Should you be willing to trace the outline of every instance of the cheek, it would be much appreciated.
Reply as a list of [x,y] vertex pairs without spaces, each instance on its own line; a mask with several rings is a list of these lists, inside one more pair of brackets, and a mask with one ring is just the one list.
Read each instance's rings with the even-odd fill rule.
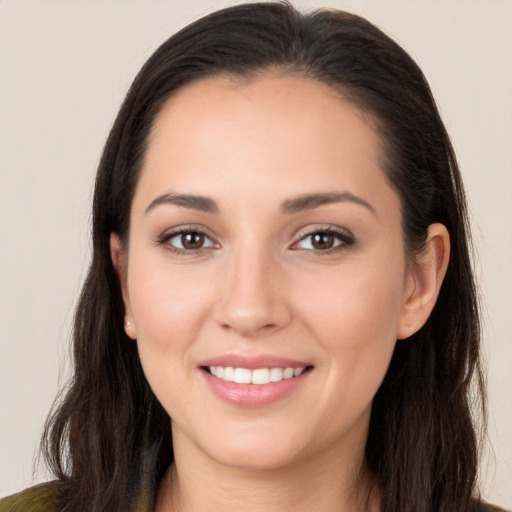
[[211,293],[211,284],[201,272],[188,272],[182,268],[172,269],[164,263],[156,261],[152,264],[145,259],[139,264],[133,257],[128,276],[128,287],[131,309],[137,332],[137,341],[142,364],[152,387],[155,380],[167,379],[172,375],[182,374],[187,361],[187,356],[207,318]]
[[393,272],[384,272],[382,265],[367,265],[359,269],[352,267],[345,272],[339,271],[323,281],[325,286],[311,284],[302,317],[307,319],[308,327],[322,348],[329,366],[333,387],[337,386],[344,389],[343,396],[363,407],[371,401],[385,374],[396,342],[396,334],[402,304],[403,276],[399,262]]
[[332,340],[342,338],[347,346],[358,346],[365,341],[369,342],[373,340],[395,338],[397,325],[402,305],[403,285],[403,274],[400,270],[401,265],[397,263],[398,268],[391,272],[384,272],[382,265],[365,265],[360,268],[351,266],[346,269],[338,269],[322,279],[313,279],[306,287],[304,305],[312,326],[325,332],[326,338]]

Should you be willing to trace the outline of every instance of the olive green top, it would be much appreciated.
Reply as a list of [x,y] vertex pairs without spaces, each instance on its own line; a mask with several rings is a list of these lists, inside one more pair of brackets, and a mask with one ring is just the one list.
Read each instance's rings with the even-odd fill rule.
[[[55,486],[49,483],[34,486],[23,491],[0,500],[0,512],[60,512]],[[132,510],[126,512],[149,512],[146,502],[145,495],[140,497]],[[504,509],[491,505],[482,505],[481,512],[506,512]]]
[[[34,486],[16,494],[0,499],[0,512],[59,512],[61,509],[59,504],[55,485],[50,482]],[[138,499],[133,509],[125,512],[149,512],[146,500],[146,495],[142,494]]]

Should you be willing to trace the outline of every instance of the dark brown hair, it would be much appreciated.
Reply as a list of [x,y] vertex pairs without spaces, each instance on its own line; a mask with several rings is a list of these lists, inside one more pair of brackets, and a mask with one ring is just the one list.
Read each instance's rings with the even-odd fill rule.
[[[384,170],[401,197],[404,239],[411,254],[422,249],[430,223],[444,223],[451,237],[451,261],[436,305],[426,325],[406,342],[398,341],[388,372],[374,400],[366,452],[366,467],[375,474],[382,496],[383,512],[450,512],[469,510],[474,496],[477,464],[477,442],[471,408],[475,396],[483,404],[483,390],[479,359],[479,317],[470,256],[470,246],[465,199],[455,155],[424,75],[407,53],[374,25],[356,15],[333,10],[321,10],[302,15],[287,3],[253,3],[221,10],[196,21],[167,40],[143,66],[127,95],[108,138],[98,170],[93,207],[93,258],[76,313],[73,337],[74,374],[68,390],[48,421],[42,448],[58,479],[61,498],[69,511],[126,511],[144,485],[151,501],[161,477],[173,459],[170,419],[154,396],[144,376],[135,343],[123,331],[124,308],[118,278],[111,262],[109,239],[113,231],[126,240],[131,205],[150,129],[163,104],[176,90],[196,80],[219,74],[248,78],[273,68],[308,76],[329,85],[376,120],[385,148]],[[477,393],[469,394],[472,377]]]

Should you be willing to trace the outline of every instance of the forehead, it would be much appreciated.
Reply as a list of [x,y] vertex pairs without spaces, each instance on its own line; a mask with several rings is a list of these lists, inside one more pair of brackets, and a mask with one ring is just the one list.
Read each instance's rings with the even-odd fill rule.
[[249,80],[215,77],[198,81],[182,88],[166,102],[156,119],[150,135],[138,189],[147,196],[168,189],[180,192],[214,195],[222,195],[227,190],[236,189],[238,193],[246,192],[294,196],[310,191],[351,190],[366,188],[370,195],[379,195],[379,187],[388,186],[382,171],[382,144],[370,116],[346,100],[329,86],[310,78],[292,75],[270,75]]
[[[268,73],[249,78],[221,75],[199,80],[177,90],[165,104],[157,116],[149,138],[150,143],[157,140],[163,134],[161,130],[179,126],[181,131],[191,127],[197,131],[198,121],[206,130],[212,123],[217,128],[229,121],[233,124],[241,124],[244,120],[250,122],[256,129],[259,122],[268,123],[268,130],[278,119],[285,122],[299,115],[303,118],[316,123],[311,127],[317,130],[322,126],[327,132],[333,120],[339,129],[339,122],[356,124],[363,125],[367,132],[371,127],[376,143],[380,140],[377,135],[376,124],[371,115],[349,101],[337,91],[323,82],[295,73]],[[288,131],[297,131],[300,126],[288,126]]]

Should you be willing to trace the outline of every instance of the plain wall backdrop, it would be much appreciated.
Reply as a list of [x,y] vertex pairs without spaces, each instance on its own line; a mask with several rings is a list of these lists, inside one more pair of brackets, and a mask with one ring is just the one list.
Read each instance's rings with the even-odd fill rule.
[[[236,3],[225,0],[72,0],[0,0],[0,493],[0,497],[47,478],[41,463],[33,475],[33,460],[44,420],[59,387],[69,374],[68,342],[74,306],[89,260],[89,215],[94,175],[101,150],[120,103],[134,75],[156,46],[178,29],[210,11]],[[512,155],[512,2],[508,0],[306,0],[294,2],[299,8],[330,6],[349,10],[367,17],[402,44],[417,60],[429,80],[458,155],[468,191],[478,252],[477,264],[483,295],[485,352],[488,370],[490,418],[489,435],[492,445],[482,471],[484,497],[512,509]]]

